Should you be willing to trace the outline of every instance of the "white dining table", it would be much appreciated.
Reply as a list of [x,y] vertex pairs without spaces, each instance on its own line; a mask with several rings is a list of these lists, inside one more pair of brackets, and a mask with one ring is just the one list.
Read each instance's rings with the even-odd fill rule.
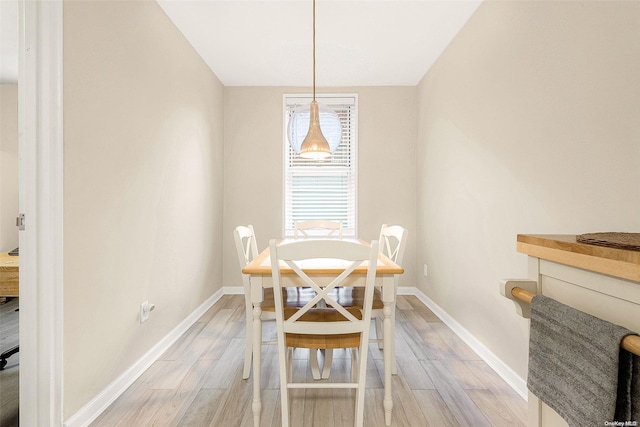
[[[261,371],[262,325],[261,317],[264,288],[272,287],[272,274],[269,247],[268,247],[242,269],[242,273],[250,275],[251,291],[251,299],[253,306],[253,398],[252,407],[254,419],[254,427],[259,427],[262,407],[260,378]],[[391,348],[391,315],[395,307],[395,286],[394,275],[403,273],[404,269],[379,252],[376,270],[376,285],[381,287],[381,296],[383,304],[383,345],[385,350]],[[328,281],[346,269],[344,263],[340,260],[322,259],[324,260],[313,260],[301,265],[303,271],[320,284],[324,275]],[[384,369],[384,399],[383,403],[386,425],[390,425],[393,404],[392,397],[392,359],[390,351],[383,351]],[[305,286],[297,280],[297,276],[291,268],[283,264],[280,271],[284,287]],[[353,271],[352,275],[367,275],[367,264],[364,263]],[[279,244],[286,243],[293,240],[280,240]],[[368,242],[357,240],[364,245],[369,245]]]

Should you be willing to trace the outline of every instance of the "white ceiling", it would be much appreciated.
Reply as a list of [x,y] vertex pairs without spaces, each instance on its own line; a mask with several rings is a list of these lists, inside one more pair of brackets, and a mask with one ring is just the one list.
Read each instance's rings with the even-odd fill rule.
[[[416,85],[479,5],[481,0],[316,0],[316,74],[317,86],[353,86]],[[156,0],[223,83],[228,86],[312,86],[312,0]]]
[[[355,86],[416,85],[477,8],[482,0],[317,0],[316,11],[316,86]],[[312,0],[156,0],[159,4],[222,82],[226,86],[311,86],[313,73],[312,62]],[[17,82],[17,0],[0,0],[0,83]]]

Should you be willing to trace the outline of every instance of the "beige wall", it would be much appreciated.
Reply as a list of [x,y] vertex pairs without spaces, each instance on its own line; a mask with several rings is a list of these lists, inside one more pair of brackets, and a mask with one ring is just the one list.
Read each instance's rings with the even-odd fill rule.
[[19,212],[18,198],[18,89],[16,84],[1,84],[0,89],[0,252],[7,252],[18,246],[18,231],[15,225],[15,219]]
[[[262,87],[225,87],[225,187],[223,236],[224,266],[223,280],[226,286],[242,286],[232,233],[237,225],[254,224],[260,250],[267,246],[269,238],[280,238],[282,234],[282,200],[283,94],[301,92],[308,93],[309,89]],[[359,113],[358,122],[359,187],[358,192],[358,236],[370,240],[377,239],[381,224],[400,224],[409,229],[409,238],[405,255],[406,272],[400,282],[400,286],[415,286],[414,252],[415,244],[415,152],[416,130],[416,87],[354,87],[322,89],[320,93],[357,93]]]
[[[89,2],[67,1],[64,7],[64,418],[79,410],[220,288],[222,281],[221,241],[223,185],[223,86],[154,1],[118,2]],[[146,324],[138,323],[140,305],[145,299],[157,305]]]
[[578,233],[604,231],[640,231],[640,51],[640,2],[484,2],[418,86],[417,209],[418,238],[417,261],[429,264],[429,278],[420,277],[419,288],[525,379],[526,373],[529,323],[516,315],[513,304],[499,295],[498,285],[501,278],[526,278],[526,257],[516,252],[517,233]]

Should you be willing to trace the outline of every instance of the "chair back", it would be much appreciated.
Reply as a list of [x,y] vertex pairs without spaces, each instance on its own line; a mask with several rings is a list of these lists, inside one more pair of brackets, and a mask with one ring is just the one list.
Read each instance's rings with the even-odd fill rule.
[[[407,231],[404,227],[398,225],[388,226],[384,223],[381,228],[379,239],[380,251],[382,253],[394,262],[400,266],[402,266],[403,257],[406,245]],[[395,275],[394,279],[396,287],[397,287],[399,280],[399,275]]]
[[[234,238],[237,252],[238,260],[241,269],[245,267],[250,262],[258,255],[257,242],[252,224],[247,226],[239,226],[234,229]],[[250,282],[249,275],[242,274],[243,284],[246,296],[250,295]]]
[[[300,240],[285,244],[277,245],[275,240],[270,240],[270,248],[274,293],[279,339],[285,340],[284,334],[312,334],[332,335],[352,333],[361,333],[361,343],[368,343],[369,325],[371,317],[378,251],[378,241],[373,241],[370,247],[356,242],[337,240]],[[289,266],[293,271],[297,285],[310,287],[316,295],[303,307],[287,313],[283,309],[283,278],[280,270],[280,266]],[[345,308],[331,296],[331,291],[346,284],[364,286],[364,301],[362,309]],[[345,269],[332,275],[328,273],[317,278],[311,279],[303,269],[310,267],[317,271],[321,266],[321,259],[339,260]],[[368,264],[366,276],[355,275],[351,276],[352,271],[366,261]],[[333,311],[330,321],[317,321],[318,315],[322,319],[327,310]],[[291,286],[288,280],[286,285]],[[328,308],[316,308],[326,306]]]
[[309,237],[335,237],[342,238],[342,222],[338,221],[320,220],[310,220],[306,221],[296,222],[294,226],[294,238],[297,239],[300,237],[308,238]]
[[380,251],[382,253],[398,265],[402,265],[403,256],[406,244],[407,230],[403,227],[398,225],[390,226],[383,224],[381,228],[379,239]]

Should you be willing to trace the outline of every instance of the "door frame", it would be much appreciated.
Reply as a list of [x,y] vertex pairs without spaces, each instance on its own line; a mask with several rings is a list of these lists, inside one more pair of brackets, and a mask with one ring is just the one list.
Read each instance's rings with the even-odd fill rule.
[[19,232],[20,260],[20,361],[20,425],[25,426],[63,426],[63,102],[63,0],[36,1],[19,0],[18,152],[19,156],[19,209],[25,216],[25,228]]

